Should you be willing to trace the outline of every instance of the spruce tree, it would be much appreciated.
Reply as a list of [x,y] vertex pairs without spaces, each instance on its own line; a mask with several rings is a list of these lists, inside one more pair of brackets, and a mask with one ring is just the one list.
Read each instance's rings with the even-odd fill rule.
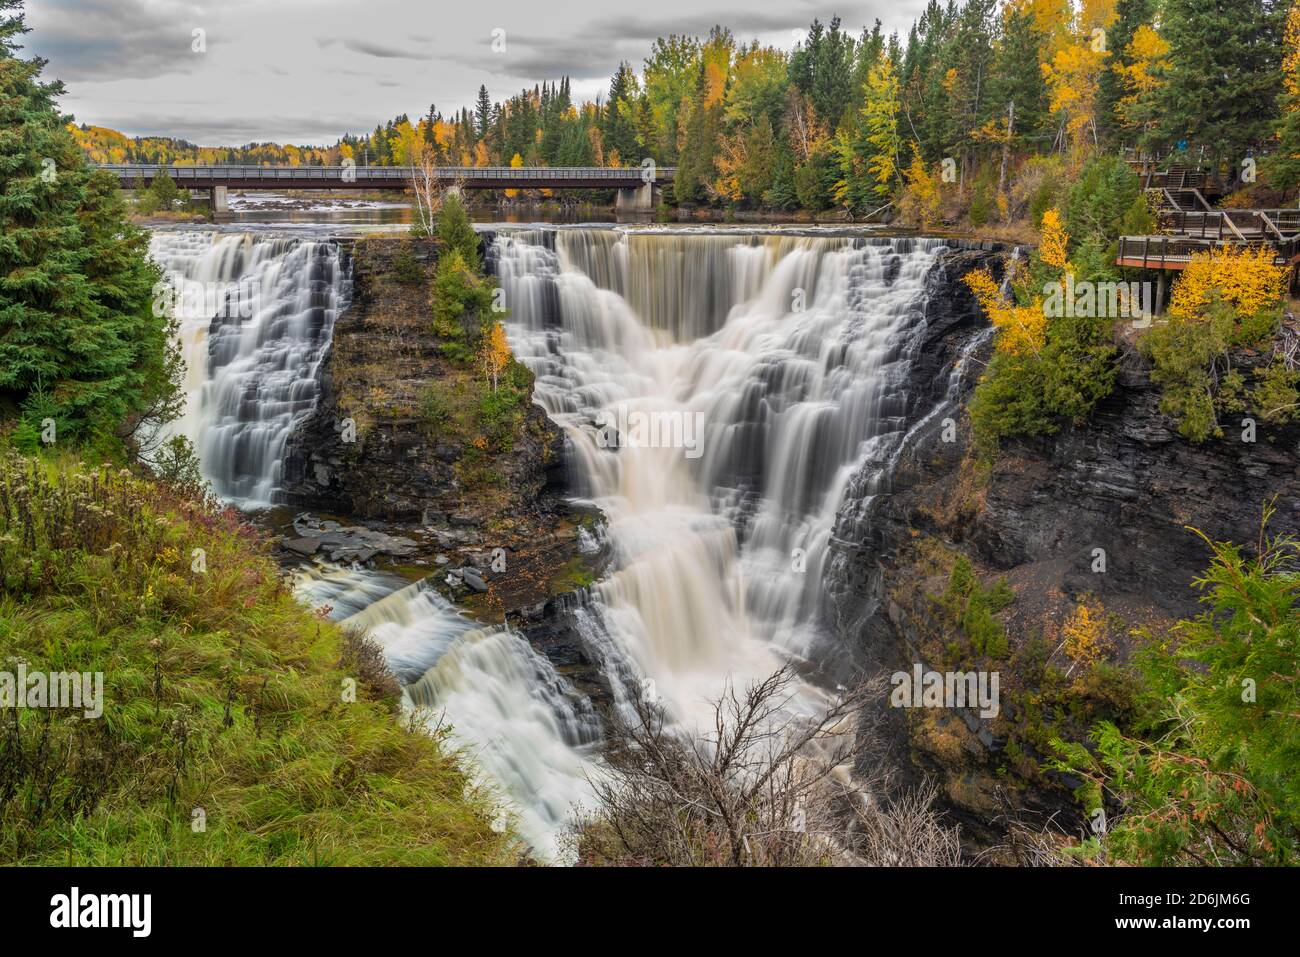
[[63,85],[40,80],[44,60],[17,56],[24,27],[20,0],[0,0],[0,122],[10,134],[0,138],[0,416],[17,421],[16,440],[29,446],[49,437],[53,419],[55,440],[94,441],[128,429],[148,413],[174,413],[179,370],[169,338],[169,319],[154,307],[154,287],[161,275],[147,258],[147,235],[129,224],[116,182],[110,174],[89,170],[56,104]]
[[478,234],[473,230],[467,210],[459,194],[452,192],[445,196],[439,214],[436,232],[438,239],[443,247],[443,256],[449,255],[453,251],[458,251],[464,263],[470,268],[476,270],[480,267]]
[[1161,31],[1170,48],[1160,99],[1162,111],[1161,131],[1168,146],[1185,141],[1191,147],[1205,147],[1208,157],[1227,163],[1230,176],[1239,172],[1248,152],[1268,140],[1280,81],[1280,55],[1285,6],[1273,0],[1165,0]]

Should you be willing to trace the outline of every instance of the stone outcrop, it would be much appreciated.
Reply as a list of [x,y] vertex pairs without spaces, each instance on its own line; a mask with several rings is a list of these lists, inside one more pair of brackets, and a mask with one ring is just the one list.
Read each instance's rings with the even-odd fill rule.
[[352,249],[354,299],[335,325],[332,345],[322,365],[322,398],[312,416],[293,432],[286,449],[282,489],[288,503],[371,519],[476,526],[505,515],[521,515],[548,506],[547,490],[561,478],[563,435],[540,408],[530,404],[508,450],[493,454],[477,471],[493,478],[492,484],[467,481],[457,466],[468,450],[431,428],[422,412],[423,391],[430,382],[450,373],[433,333],[429,290],[437,251],[434,242],[394,237],[372,237],[356,242]]
[[[956,279],[982,255],[971,251],[951,254],[933,280],[929,328],[913,368],[908,419],[911,432],[884,489],[873,474],[852,480],[838,519],[827,575],[826,622],[860,667],[872,672],[908,670],[936,646],[935,602],[948,583],[934,556],[966,555],[986,584],[1003,575],[1018,598],[1000,617],[1012,644],[1058,635],[1062,621],[1081,599],[1097,599],[1114,621],[1112,658],[1124,661],[1137,641],[1130,630],[1145,627],[1157,632],[1173,620],[1199,613],[1198,593],[1192,584],[1210,562],[1209,548],[1192,527],[1216,541],[1234,541],[1250,551],[1258,539],[1264,502],[1277,506],[1269,532],[1300,534],[1300,427],[1256,424],[1255,442],[1243,441],[1237,418],[1225,423],[1225,437],[1195,445],[1177,433],[1175,423],[1159,412],[1159,394],[1139,356],[1127,355],[1114,392],[1083,425],[1068,426],[1056,435],[1004,441],[991,466],[975,463],[963,406],[991,349],[991,339],[968,292]],[[1002,838],[987,822],[998,815],[1044,820],[1054,812],[1075,813],[1068,778],[1005,788],[999,780],[1002,740],[969,714],[909,716],[883,705],[876,717],[887,728],[891,763],[913,782],[924,772],[938,779],[950,811],[985,843]],[[954,377],[953,368],[972,348],[967,374]],[[1014,685],[1025,676],[1003,673],[1003,689]],[[956,386],[956,401],[944,402]]]

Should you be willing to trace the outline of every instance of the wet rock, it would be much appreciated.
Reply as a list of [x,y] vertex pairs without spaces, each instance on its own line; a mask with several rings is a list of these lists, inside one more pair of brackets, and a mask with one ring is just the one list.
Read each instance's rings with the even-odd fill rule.
[[286,538],[280,541],[281,547],[287,550],[303,556],[310,556],[317,552],[322,544],[320,538],[298,538],[294,539]]

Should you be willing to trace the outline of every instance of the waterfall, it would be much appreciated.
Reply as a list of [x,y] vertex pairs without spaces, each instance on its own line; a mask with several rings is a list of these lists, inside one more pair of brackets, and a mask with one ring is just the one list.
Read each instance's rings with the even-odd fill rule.
[[[535,399],[567,434],[569,492],[604,512],[614,571],[593,587],[589,603],[570,612],[570,623],[608,679],[615,708],[627,715],[634,687],[651,694],[688,733],[709,717],[709,703],[729,684],[740,688],[788,663],[815,671],[824,564],[847,489],[880,489],[905,436],[909,366],[925,335],[926,279],[944,245],[938,241],[787,232],[538,227],[497,233],[486,257],[504,289],[512,350],[536,375]],[[415,721],[444,728],[506,799],[521,833],[543,857],[555,860],[558,834],[600,770],[601,724],[590,702],[516,630],[475,625],[425,581],[411,586],[383,573],[322,567],[299,574],[299,593],[346,624],[369,630],[404,687],[404,706]],[[336,243],[169,230],[154,234],[153,254],[168,269],[201,286],[217,285],[217,308],[186,311],[180,332],[189,370],[187,409],[176,430],[192,438],[217,493],[248,507],[274,501],[284,443],[295,421],[317,401],[319,365],[350,287]],[[812,681],[800,685],[789,707],[810,714],[824,707],[828,694]]]
[[151,239],[151,255],[171,278],[187,372],[185,411],[172,430],[189,438],[196,449],[204,475],[218,495],[247,509],[271,504],[279,487],[283,449],[294,423],[314,407],[319,391],[319,366],[330,341],[333,325],[351,293],[348,271],[337,243],[300,238],[198,230],[157,230]]
[[[821,572],[846,484],[852,475],[886,461],[904,434],[909,364],[925,330],[925,280],[943,245],[939,240],[868,240],[845,236],[563,228],[500,232],[489,257],[505,291],[512,348],[536,374],[536,399],[569,435],[573,492],[592,500],[606,514],[618,571],[597,585],[588,628],[613,682],[631,673],[653,682],[657,697],[686,723],[701,717],[724,684],[760,679],[785,663],[805,663],[818,632]],[[692,442],[637,441],[636,424],[674,425],[666,433]],[[809,685],[800,703],[812,710],[824,697]],[[610,422],[633,433],[610,440]]]
[[544,859],[558,860],[557,836],[570,817],[575,804],[590,799],[590,777],[598,772],[589,752],[601,736],[592,705],[515,631],[499,627],[480,628],[465,618],[433,588],[423,582],[391,594],[343,622],[367,630],[380,645],[391,668],[405,686],[403,704],[412,719],[432,730],[448,726],[452,741],[470,757],[472,764],[506,801],[506,810],[514,816],[516,829]]

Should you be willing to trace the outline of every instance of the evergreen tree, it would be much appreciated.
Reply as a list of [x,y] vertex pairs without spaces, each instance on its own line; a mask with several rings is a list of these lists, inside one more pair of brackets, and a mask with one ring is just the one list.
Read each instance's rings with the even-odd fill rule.
[[1260,532],[1258,554],[1200,535],[1214,555],[1209,569],[1196,583],[1207,611],[1200,617],[1178,623],[1164,639],[1149,638],[1137,659],[1147,687],[1142,736],[1126,735],[1113,724],[1104,723],[1094,731],[1095,755],[1079,744],[1053,743],[1060,757],[1053,766],[1085,780],[1076,793],[1092,813],[1102,806],[1103,789],[1123,801],[1122,815],[1110,824],[1102,841],[1113,862],[1143,865],[1295,865],[1300,858],[1300,791],[1295,782],[1295,756],[1300,747],[1300,696],[1295,679],[1300,628],[1300,578],[1295,571],[1300,545],[1293,537],[1267,537],[1267,523],[1275,510],[1268,506]]
[[476,110],[477,130],[477,138],[481,140],[487,136],[491,125],[492,117],[492,102],[485,85],[481,85],[478,93]]
[[993,69],[989,82],[988,102],[990,114],[1004,124],[1014,102],[1013,141],[1024,146],[1045,145],[1041,137],[1046,122],[1048,105],[1046,85],[1039,64],[1039,53],[1044,41],[1036,29],[1032,11],[1026,8],[1010,7],[1004,11],[1000,36],[997,43]]
[[462,260],[469,268],[477,270],[480,264],[478,235],[473,228],[465,205],[459,194],[451,191],[444,197],[437,224],[436,235],[442,246],[444,256],[453,251],[458,252]]
[[127,223],[116,181],[109,174],[89,170],[56,105],[63,86],[39,80],[44,60],[19,58],[18,38],[26,32],[19,0],[0,0],[0,115],[9,134],[0,138],[0,415],[19,418],[18,439],[35,444],[47,418],[55,421],[55,439],[93,440],[113,432],[121,435],[148,412],[174,411],[179,369],[169,346],[169,319],[154,306],[153,288],[161,276],[147,258],[147,236]]
[[625,62],[620,64],[611,82],[608,101],[603,112],[600,125],[607,157],[616,150],[621,165],[636,165],[640,158],[635,118],[636,114],[635,103],[637,88],[636,78],[629,64]]
[[1165,0],[1161,23],[1163,35],[1170,48],[1159,101],[1163,111],[1161,130],[1168,145],[1186,141],[1189,146],[1204,146],[1209,156],[1228,165],[1230,176],[1239,173],[1247,153],[1269,139],[1279,83],[1284,9],[1276,0]]
[[833,126],[838,125],[851,108],[854,98],[855,42],[852,36],[840,27],[840,17],[834,16],[827,29],[818,19],[811,25],[807,40],[792,54],[790,70],[791,81],[809,98],[818,116]]

